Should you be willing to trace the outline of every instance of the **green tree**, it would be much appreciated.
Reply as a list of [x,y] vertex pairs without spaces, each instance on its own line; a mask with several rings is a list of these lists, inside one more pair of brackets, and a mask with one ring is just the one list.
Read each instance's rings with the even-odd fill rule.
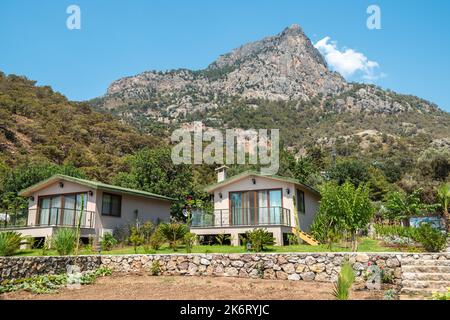
[[178,219],[184,219],[183,210],[189,205],[187,201],[192,198],[199,200],[196,204],[202,204],[206,206],[210,203],[209,197],[195,181],[193,166],[183,164],[175,165],[171,158],[171,149],[167,147],[163,147],[155,149],[145,148],[133,155],[126,157],[123,164],[123,171],[117,174],[113,179],[113,183],[125,187],[137,189],[172,197],[179,200],[172,205],[172,215]]
[[420,196],[422,192],[422,189],[415,189],[412,193],[408,194],[402,191],[390,192],[387,196],[387,200],[385,206],[386,210],[385,213],[385,217],[390,221],[404,221],[405,224],[408,225],[409,217],[423,215],[427,211],[431,209],[435,209],[437,205],[429,205],[422,203]]
[[417,164],[417,169],[421,176],[425,177],[429,177],[435,180],[441,181],[445,181],[450,175],[450,151],[445,149],[436,149],[430,148],[423,152],[418,159]]
[[374,213],[374,209],[371,201],[369,197],[369,189],[367,185],[361,185],[356,187],[348,181],[340,186],[335,183],[327,183],[321,189],[322,197],[320,203],[319,211],[312,225],[312,233],[317,240],[324,242],[328,242],[331,248],[332,243],[345,233],[351,236],[353,252],[357,250],[357,232],[366,228]]
[[349,159],[351,160],[342,160],[337,163],[336,166],[331,169],[329,173],[329,177],[340,185],[344,184],[347,181],[351,182],[355,186],[357,187],[361,184],[368,182],[370,178],[370,175],[368,170],[368,166],[362,162],[357,160]]
[[445,219],[446,223],[446,227],[448,231],[449,227],[450,215],[449,209],[450,199],[450,183],[446,183],[442,185],[441,185],[438,190],[438,200],[439,200],[443,210],[443,215]]

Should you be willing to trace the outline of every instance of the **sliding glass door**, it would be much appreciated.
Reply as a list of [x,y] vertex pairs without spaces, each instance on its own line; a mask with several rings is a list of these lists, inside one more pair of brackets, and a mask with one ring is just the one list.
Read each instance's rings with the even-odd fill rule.
[[62,197],[60,195],[56,196],[46,197],[40,198],[40,202],[39,223],[41,225],[56,225],[60,216],[60,212]]
[[270,214],[270,218],[271,224],[280,224],[281,222],[282,208],[282,198],[281,190],[270,190],[269,193]]
[[232,192],[230,194],[230,212],[231,210],[230,221],[230,225],[261,225],[280,224],[281,220],[282,206],[282,192],[280,188],[275,190],[262,190],[254,191]]
[[82,206],[82,195],[84,195],[84,211],[86,216],[87,202],[87,194],[83,193],[71,194],[52,196],[39,197],[39,225],[58,225],[75,226],[78,221]]

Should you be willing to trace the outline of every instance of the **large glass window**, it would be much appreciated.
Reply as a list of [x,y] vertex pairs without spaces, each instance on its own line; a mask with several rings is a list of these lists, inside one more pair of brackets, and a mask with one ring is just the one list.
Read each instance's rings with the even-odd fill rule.
[[39,218],[38,223],[41,225],[76,225],[76,216],[80,215],[82,203],[81,199],[84,194],[84,210],[87,210],[87,194],[83,193],[78,194],[64,194],[60,195],[39,197]]
[[122,216],[121,215],[121,196],[119,195],[110,194],[106,193],[103,193],[102,204],[102,215],[108,215],[118,217]]
[[257,225],[280,224],[282,211],[282,192],[280,188],[275,190],[264,190],[252,191],[234,192],[230,193],[230,208],[231,212],[230,221],[231,225]]

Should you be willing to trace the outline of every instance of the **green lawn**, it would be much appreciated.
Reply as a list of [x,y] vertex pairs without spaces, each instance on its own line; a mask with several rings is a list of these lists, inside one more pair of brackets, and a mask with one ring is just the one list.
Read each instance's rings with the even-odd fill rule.
[[[350,246],[346,247],[342,245],[334,244],[331,251],[327,245],[312,246],[306,245],[284,246],[270,246],[266,252],[346,252],[350,252]],[[200,246],[194,246],[192,250],[193,253],[245,253],[246,249],[242,246],[235,246],[204,245]],[[358,252],[380,252],[399,251],[398,249],[382,246],[379,241],[368,238],[362,238],[359,242]],[[110,251],[102,251],[101,255],[135,254],[132,246],[122,247],[116,248]],[[146,252],[142,246],[138,248],[138,254],[152,253],[163,254],[173,253],[175,252],[166,245],[156,252]],[[37,256],[42,255],[42,249],[33,249],[31,250],[20,250],[16,256]],[[186,253],[184,246],[180,246],[176,253]],[[49,250],[46,255],[57,255],[56,250]],[[84,255],[96,253],[84,250],[79,253]]]

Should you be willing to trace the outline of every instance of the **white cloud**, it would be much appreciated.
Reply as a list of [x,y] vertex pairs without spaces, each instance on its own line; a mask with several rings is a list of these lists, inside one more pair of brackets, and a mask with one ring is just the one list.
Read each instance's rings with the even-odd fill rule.
[[378,72],[379,66],[377,62],[370,60],[362,53],[349,48],[338,49],[337,42],[331,41],[331,37],[325,37],[314,45],[321,53],[325,58],[330,67],[334,70],[338,72],[347,79],[354,76],[360,76],[367,81],[374,81],[386,75]]

